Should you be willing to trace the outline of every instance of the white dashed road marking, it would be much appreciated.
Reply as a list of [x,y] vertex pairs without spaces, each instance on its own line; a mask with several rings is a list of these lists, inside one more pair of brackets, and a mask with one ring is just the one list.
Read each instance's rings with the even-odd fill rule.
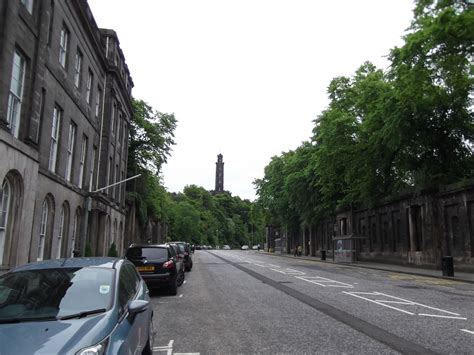
[[[378,292],[349,292],[343,291],[345,294],[366,300],[367,301],[389,308],[411,315],[425,316],[430,317],[445,318],[454,319],[467,320],[467,318],[463,317],[456,313],[432,307],[415,302],[392,296]],[[433,310],[439,312],[438,314],[419,313],[412,309],[418,307]],[[402,306],[407,306],[407,308],[411,310],[411,312],[404,309],[402,309],[389,305],[394,304]],[[376,298],[372,299],[364,296],[376,296]],[[379,299],[381,295],[383,299]]]
[[269,269],[279,273],[286,275],[294,276],[299,275],[305,275],[305,273],[304,272],[289,268],[283,269],[277,269],[271,268]]
[[289,268],[286,269],[287,274],[292,275],[305,275],[306,273],[304,272]]
[[304,281],[319,285],[319,286],[326,287],[338,287],[349,288],[353,288],[353,285],[348,284],[333,280],[321,277],[315,276],[306,276],[304,277],[298,276],[295,277]]
[[466,332],[470,334],[474,335],[474,331],[472,331],[465,329],[461,329],[461,331]]
[[167,346],[155,347],[152,348],[153,352],[166,352],[167,354],[168,355],[172,355],[174,340],[170,340],[170,341]]

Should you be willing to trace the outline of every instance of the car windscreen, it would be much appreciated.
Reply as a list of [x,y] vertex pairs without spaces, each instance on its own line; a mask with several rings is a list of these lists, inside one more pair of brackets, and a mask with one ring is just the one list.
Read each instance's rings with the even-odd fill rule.
[[143,259],[152,260],[168,260],[168,249],[165,247],[155,247],[151,248],[145,247],[135,248],[131,248],[127,250],[126,257],[131,260],[139,260]]
[[113,300],[114,278],[114,271],[110,269],[89,267],[90,268],[67,268],[30,270],[8,273],[0,277],[0,323],[16,321],[55,320],[80,314],[84,316],[88,313],[100,313],[110,309]]

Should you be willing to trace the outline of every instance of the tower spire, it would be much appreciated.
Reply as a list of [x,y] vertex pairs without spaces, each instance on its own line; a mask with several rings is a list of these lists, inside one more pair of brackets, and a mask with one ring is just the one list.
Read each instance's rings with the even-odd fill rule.
[[225,192],[224,191],[224,165],[223,158],[222,154],[218,154],[217,158],[218,158],[217,162],[216,163],[216,172],[215,187],[215,191],[213,191],[217,194]]

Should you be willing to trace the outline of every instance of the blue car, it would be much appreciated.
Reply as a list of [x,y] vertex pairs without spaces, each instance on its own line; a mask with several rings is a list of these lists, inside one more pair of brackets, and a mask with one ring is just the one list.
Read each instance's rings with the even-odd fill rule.
[[107,354],[151,354],[153,341],[153,313],[149,298],[147,287],[132,263],[123,259],[98,257],[49,260],[20,266],[0,276],[0,354],[74,354],[78,355]]

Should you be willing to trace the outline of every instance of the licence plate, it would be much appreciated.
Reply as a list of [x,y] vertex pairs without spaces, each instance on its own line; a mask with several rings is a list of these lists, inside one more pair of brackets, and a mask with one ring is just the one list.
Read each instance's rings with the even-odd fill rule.
[[137,266],[137,271],[141,272],[145,272],[154,271],[154,266],[139,266],[138,268]]

